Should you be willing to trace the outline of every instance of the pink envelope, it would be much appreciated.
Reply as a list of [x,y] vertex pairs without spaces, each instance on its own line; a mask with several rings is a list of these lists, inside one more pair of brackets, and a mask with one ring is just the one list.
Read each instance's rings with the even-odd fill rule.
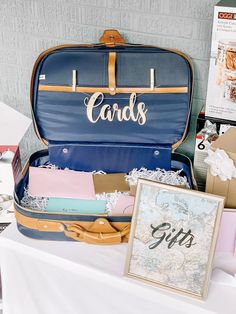
[[134,202],[135,198],[133,196],[123,195],[118,198],[115,208],[113,209],[111,214],[132,214],[134,205]]
[[33,196],[46,197],[74,198],[87,199],[96,199],[93,181],[93,177],[91,172],[82,172],[70,170],[59,170],[44,168],[30,167],[29,172],[29,194]]

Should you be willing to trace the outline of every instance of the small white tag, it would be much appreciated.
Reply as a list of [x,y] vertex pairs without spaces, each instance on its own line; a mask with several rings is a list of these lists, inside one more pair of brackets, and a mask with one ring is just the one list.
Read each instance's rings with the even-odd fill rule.
[[46,75],[42,74],[39,76],[39,80],[45,80],[46,79]]

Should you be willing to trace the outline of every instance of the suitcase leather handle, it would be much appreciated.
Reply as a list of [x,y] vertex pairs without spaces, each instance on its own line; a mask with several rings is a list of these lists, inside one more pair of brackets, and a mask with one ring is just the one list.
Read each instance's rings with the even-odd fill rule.
[[20,213],[15,209],[15,213],[17,222],[21,225],[29,229],[31,229],[46,232],[63,232],[68,237],[78,241],[94,244],[113,244],[125,242],[128,242],[128,239],[130,231],[130,224],[124,224],[123,229],[119,231],[114,227],[110,223],[106,218],[102,217],[97,218],[94,222],[85,227],[81,226],[78,222],[67,223],[66,221],[57,221],[53,220],[37,219],[25,216]]
[[72,224],[65,229],[64,232],[66,236],[71,238],[77,241],[83,242],[91,244],[118,244],[124,242],[125,237],[127,241],[130,231],[130,227],[129,225],[125,227],[122,231],[112,232],[107,233],[101,232],[90,232],[85,230],[80,226],[76,224]]
[[107,31],[106,29],[101,37],[100,36],[99,42],[106,45],[111,46],[115,46],[117,44],[121,44],[125,43],[124,39],[119,32],[115,29],[107,29]]

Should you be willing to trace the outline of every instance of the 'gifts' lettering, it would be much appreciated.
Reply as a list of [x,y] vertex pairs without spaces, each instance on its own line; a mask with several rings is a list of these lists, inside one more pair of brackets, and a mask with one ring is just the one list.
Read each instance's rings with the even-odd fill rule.
[[186,232],[185,233],[182,227],[179,231],[175,230],[170,223],[166,222],[165,222],[155,227],[151,223],[152,232],[152,236],[155,240],[156,241],[149,245],[149,249],[153,249],[160,245],[164,241],[168,243],[167,247],[170,249],[176,244],[180,246],[186,246],[184,247],[189,248],[192,246],[196,244],[197,243],[193,243],[194,237],[195,236],[191,233],[191,229],[190,229]]
[[[103,104],[104,98],[104,94],[100,92],[96,92],[89,98],[85,98],[85,105],[87,108],[87,116],[90,122],[95,123],[100,120],[107,120],[111,122],[116,118],[119,121],[127,121],[131,120],[141,125],[144,125],[146,121],[146,116],[147,110],[144,103],[140,102],[136,105],[136,94],[134,93],[130,94],[129,104],[123,107],[124,108],[120,108],[116,102],[112,105],[107,104]],[[99,112],[95,115],[95,108],[100,108]]]

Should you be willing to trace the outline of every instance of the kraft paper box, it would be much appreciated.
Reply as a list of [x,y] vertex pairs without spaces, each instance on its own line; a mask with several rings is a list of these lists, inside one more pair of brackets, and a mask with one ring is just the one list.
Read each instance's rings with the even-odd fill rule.
[[214,17],[212,34],[211,55],[210,61],[208,85],[206,105],[206,116],[236,121],[236,35],[236,0],[222,0],[215,6],[214,13]]
[[[208,168],[206,184],[206,192],[209,193],[225,197],[225,207],[230,208],[236,208],[236,179],[229,180],[225,181],[220,180],[219,176],[214,176],[210,173],[210,169]],[[218,148],[223,149],[234,162],[236,167],[236,128],[230,128],[214,142],[212,143],[211,148],[214,150]]]
[[126,180],[125,179],[126,173],[114,173],[112,174],[95,174],[93,177],[94,185],[96,194],[107,193],[111,193],[116,191],[125,192],[129,192],[130,189],[128,184]]
[[201,111],[198,116],[197,123],[196,136],[194,156],[193,169],[198,188],[201,191],[205,191],[206,180],[207,176],[208,165],[204,161],[208,155],[207,151],[209,147],[211,142],[217,140],[216,136],[209,136],[205,139],[202,132],[205,128],[207,122],[212,123],[216,128],[217,135],[220,136],[224,134],[230,127],[236,127],[236,122],[224,120],[223,122],[217,119],[208,117],[205,116],[205,112]]

